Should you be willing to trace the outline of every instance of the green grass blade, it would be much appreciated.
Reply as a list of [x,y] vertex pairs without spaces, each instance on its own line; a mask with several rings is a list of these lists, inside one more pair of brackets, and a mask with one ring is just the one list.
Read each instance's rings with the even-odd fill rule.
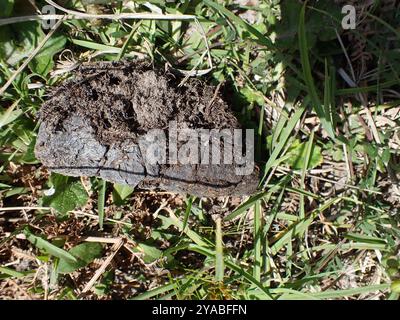
[[205,239],[198,234],[187,227],[183,230],[183,222],[179,220],[177,216],[171,212],[170,213],[170,217],[160,217],[162,220],[167,221],[176,226],[179,230],[184,232],[193,242],[200,246],[206,247],[210,247],[212,244],[206,239]]
[[157,288],[143,293],[137,296],[132,298],[132,300],[147,300],[154,297],[171,291],[177,289],[177,285],[176,283],[172,283]]
[[[312,130],[310,135],[309,140],[306,146],[306,155],[305,160],[303,164],[301,176],[301,188],[305,190],[305,181],[306,175],[310,161],[313,147],[314,137],[314,130]],[[300,218],[303,219],[305,218],[305,198],[304,194],[300,194]]]
[[277,183],[273,185],[268,186],[268,191],[263,192],[250,197],[246,202],[242,204],[227,216],[224,219],[224,221],[230,221],[234,219],[253,206],[256,202],[257,201],[263,199],[281,188],[286,185],[287,182],[289,181],[287,177],[285,177],[282,179]]
[[33,234],[31,232],[27,227],[23,230],[27,240],[29,241],[35,246],[39,249],[46,251],[46,252],[55,257],[76,263],[78,261],[77,260],[73,255],[66,251],[54,245],[40,237],[36,236]]
[[262,221],[261,204],[261,200],[258,200],[254,205],[254,247],[253,245],[254,257],[253,276],[257,281],[261,282],[261,269],[262,263],[261,250],[261,246],[263,237],[262,228]]
[[224,260],[223,249],[222,234],[221,219],[217,217],[216,224],[216,249],[215,260],[216,264],[215,269],[215,277],[217,282],[223,282],[224,278],[225,271]]
[[100,51],[110,53],[114,53],[118,54],[121,52],[121,48],[111,46],[97,43],[96,42],[78,39],[71,39],[72,43],[85,48]]
[[386,283],[388,284],[383,284],[373,285],[356,288],[341,290],[333,290],[322,292],[312,293],[312,296],[321,299],[337,299],[356,295],[361,294],[372,293],[370,292],[387,290],[390,288],[390,284]]
[[293,237],[299,236],[303,235],[305,231],[311,224],[318,215],[323,212],[331,206],[341,201],[341,198],[335,198],[329,200],[311,213],[308,217],[292,224],[285,233],[283,233],[275,243],[270,248],[273,255],[277,254],[288,242],[292,241]]
[[331,76],[329,72],[329,68],[327,59],[325,59],[325,67],[324,98],[324,110],[325,114],[327,117],[328,122],[332,125],[334,124],[333,111],[334,102],[333,95],[334,97],[333,93],[334,87],[333,89],[334,81],[331,80],[335,78]]
[[376,92],[379,88],[382,89],[388,88],[393,86],[396,85],[400,84],[400,81],[397,79],[393,79],[395,80],[391,80],[384,82],[378,84],[380,85],[374,85],[363,87],[351,88],[341,89],[337,89],[336,94],[339,96],[348,95],[352,95],[362,93]]
[[350,232],[344,236],[347,239],[362,243],[376,244],[385,245],[387,244],[387,241],[384,239],[379,238],[372,236],[365,235],[353,233]]
[[190,213],[191,213],[192,205],[194,198],[195,197],[191,196],[188,201],[187,207],[186,207],[184,216],[183,227],[181,232],[183,233],[187,226],[188,221]]
[[350,297],[356,295],[370,293],[376,291],[381,291],[386,290],[390,288],[390,284],[379,284],[377,285],[373,285],[356,288],[341,290],[333,290],[321,292],[310,293],[306,293],[294,290],[284,288],[280,288],[271,290],[271,292],[279,294],[279,293],[283,293],[278,300],[302,300],[306,299],[310,300],[333,299],[338,299],[346,297]]
[[99,225],[99,229],[103,231],[104,219],[105,198],[107,183],[105,180],[101,179],[99,179],[98,184],[98,211]]
[[1,114],[0,115],[0,129],[4,126],[10,123],[15,120],[22,114],[23,114],[23,111],[19,109],[18,110],[14,110],[18,105],[21,99],[19,99],[13,103],[6,111]]
[[267,195],[272,192],[269,190],[270,191],[263,192],[253,196],[249,198],[246,202],[242,204],[236,209],[223,219],[225,220],[223,221],[229,221],[234,219],[241,214],[246,211],[250,208],[259,200],[267,196]]
[[125,54],[127,50],[129,44],[131,40],[135,33],[141,25],[142,23],[141,19],[139,22],[138,22],[133,26],[132,27],[131,31],[127,39],[121,49],[118,55],[116,60],[121,60]]
[[312,75],[310,62],[308,52],[309,50],[307,42],[307,36],[305,24],[305,11],[307,2],[304,4],[300,13],[300,18],[298,31],[299,37],[299,44],[301,60],[303,71],[304,78],[307,86],[307,89],[312,101],[314,110],[315,110],[320,120],[322,125],[325,129],[331,138],[334,140],[335,136],[332,124],[323,109],[321,103]]
[[1,267],[0,265],[0,279],[2,279],[2,275],[1,274],[12,277],[17,278],[25,277],[25,276],[34,272],[31,271],[19,272],[13,269],[5,267]]
[[396,35],[399,40],[400,40],[400,31],[395,28],[388,23],[382,19],[374,15],[369,12],[366,12],[366,16],[367,15],[383,25]]
[[280,135],[279,143],[273,150],[266,164],[264,170],[264,174],[260,184],[262,184],[266,177],[269,171],[270,170],[285,146],[291,134],[297,123],[300,119],[306,108],[308,103],[308,99],[305,99],[300,107],[296,111],[290,119]]

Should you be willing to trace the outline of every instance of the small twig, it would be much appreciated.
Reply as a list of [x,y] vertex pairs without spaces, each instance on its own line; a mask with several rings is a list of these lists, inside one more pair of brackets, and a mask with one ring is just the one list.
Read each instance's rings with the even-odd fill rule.
[[349,66],[350,70],[353,80],[354,81],[356,81],[356,78],[354,70],[352,64],[345,46],[344,45],[339,33],[338,32],[336,28],[334,29],[338,40],[343,51],[346,59]]
[[[97,220],[99,219],[98,215],[87,213],[86,213],[82,211],[71,211],[69,212],[78,215],[88,216],[89,217]],[[130,223],[109,218],[106,218],[103,220],[119,224],[121,224],[125,225],[129,227],[132,227],[132,224]]]
[[32,297],[28,294],[26,290],[21,287],[17,282],[10,278],[6,280],[8,281],[8,282],[12,284],[21,292],[24,297],[25,295],[26,300],[32,300]]
[[44,300],[48,300],[49,288],[49,284],[48,267],[48,263],[45,263],[44,266],[44,275],[43,279],[44,283]]
[[24,252],[23,250],[16,247],[12,247],[11,250],[12,254],[19,259],[27,260],[32,261],[37,261],[36,257],[34,256],[29,252]]
[[41,20],[72,20],[76,19],[85,20],[99,19],[112,20],[126,20],[128,19],[137,20],[192,20],[196,17],[191,15],[167,14],[141,13],[110,14],[88,14],[78,13],[80,14],[75,14],[33,15],[21,16],[5,18],[0,19],[0,26],[23,22]]
[[368,123],[370,127],[374,138],[377,144],[379,145],[381,144],[381,140],[375,123],[371,112],[368,107],[366,99],[363,95],[362,98],[362,103],[367,117]]
[[3,211],[12,211],[31,210],[50,210],[53,208],[49,207],[31,207],[27,206],[29,207],[8,207],[0,208],[0,212]]
[[218,83],[218,84],[216,88],[213,96],[206,108],[205,110],[205,114],[208,115],[210,114],[212,106],[217,97],[220,90],[220,88],[222,84],[222,82]]
[[95,237],[89,236],[87,237],[82,237],[81,240],[84,241],[89,242],[106,243],[110,243],[115,244],[122,240],[119,238],[113,238]]
[[348,182],[353,180],[354,176],[354,172],[353,168],[352,163],[350,160],[348,149],[345,143],[342,144],[343,148],[343,151],[345,159],[346,168],[347,172],[347,180]]
[[168,201],[163,201],[162,203],[153,214],[153,217],[156,218],[157,218],[159,212],[163,210],[168,204]]
[[119,242],[118,242],[113,245],[111,254],[109,255],[100,267],[95,273],[93,277],[91,279],[86,285],[82,291],[82,293],[85,293],[89,291],[93,286],[97,280],[98,280],[112,260],[124,243],[124,239],[119,239]]
[[[142,258],[143,254],[143,253],[133,251],[133,249],[127,244],[129,243],[135,246],[137,245],[133,242],[133,241],[128,238],[126,239],[127,243],[124,243],[123,247],[128,251],[130,252],[132,256],[133,256],[148,270],[150,270],[150,268],[149,264],[146,264]],[[157,261],[158,260],[154,261],[157,262]]]
[[[382,192],[371,190],[366,189],[355,186],[340,182],[330,179],[306,173],[306,176],[309,177],[328,182],[333,184],[340,185],[356,190],[375,194],[382,194]],[[291,170],[280,166],[277,168],[277,172],[278,171],[285,174],[290,173],[298,175],[301,175],[301,173]]]

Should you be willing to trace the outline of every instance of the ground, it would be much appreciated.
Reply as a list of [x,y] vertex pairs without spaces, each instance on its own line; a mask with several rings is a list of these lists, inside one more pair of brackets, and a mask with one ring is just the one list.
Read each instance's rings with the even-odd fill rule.
[[[400,74],[400,4],[396,1],[302,1],[292,0],[188,1],[112,1],[107,5],[76,1],[5,0],[0,3],[0,93],[0,299],[370,299],[399,299],[400,261],[399,172]],[[68,177],[52,172],[36,159],[34,152],[39,126],[39,110],[54,89],[71,76],[71,71],[88,62],[125,60],[133,61],[144,58],[167,72],[180,72],[191,79],[199,78],[218,89],[242,125],[257,130],[256,159],[261,171],[258,191],[249,196],[204,198],[161,191],[149,191],[108,182],[92,177]],[[28,21],[27,16],[40,13],[45,5],[56,6],[54,13],[72,15],[55,24],[48,21]],[[355,5],[356,29],[343,29],[343,5]],[[128,19],[120,15],[134,12],[159,14],[155,19]],[[183,19],[160,20],[163,14],[192,15]],[[114,15],[114,20],[102,19],[101,14]],[[84,12],[96,15],[87,17]]]

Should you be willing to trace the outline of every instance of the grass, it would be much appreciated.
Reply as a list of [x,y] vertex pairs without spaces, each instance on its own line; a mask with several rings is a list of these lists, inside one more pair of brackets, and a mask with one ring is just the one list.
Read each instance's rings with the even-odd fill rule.
[[[0,85],[2,94],[0,104],[0,298],[67,299],[379,299],[398,300],[400,271],[399,160],[399,76],[400,68],[397,20],[400,16],[400,7],[385,1],[362,9],[356,30],[343,30],[340,25],[341,1],[264,1],[255,6],[243,5],[241,1],[131,1],[129,6],[117,1],[107,6],[85,7],[79,0],[67,1],[64,6],[70,10],[118,16],[151,13],[148,2],[171,17],[167,19],[102,19],[74,16],[59,22],[56,30],[41,30],[40,22],[18,17],[18,23],[8,24],[10,17],[34,15],[47,1],[36,0],[23,11],[10,0],[1,3],[0,36]],[[68,77],[71,69],[87,61],[133,59],[147,57],[157,65],[184,71],[185,76],[198,76],[218,86],[230,96],[230,105],[242,123],[257,132],[257,160],[262,171],[259,192],[249,197],[212,199],[158,192],[148,192],[87,177],[75,178],[51,174],[35,158],[33,151],[38,128],[36,117],[47,91]]]

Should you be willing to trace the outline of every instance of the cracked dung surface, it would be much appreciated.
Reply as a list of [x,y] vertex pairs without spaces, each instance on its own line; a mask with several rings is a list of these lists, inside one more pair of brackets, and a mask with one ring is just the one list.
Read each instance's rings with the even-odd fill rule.
[[[180,79],[154,68],[149,62],[141,60],[134,62],[100,62],[83,65],[75,71],[73,79],[65,82],[51,91],[49,98],[43,105],[39,113],[41,123],[35,149],[36,157],[52,171],[73,176],[96,176],[112,182],[134,186],[146,189],[159,189],[208,197],[252,194],[257,188],[259,171],[257,166],[252,174],[243,176],[235,174],[235,164],[207,165],[149,163],[146,159],[146,144],[140,144],[141,139],[152,129],[160,129],[167,132],[171,121],[176,121],[178,129],[230,129],[241,128],[240,124],[221,97],[215,94],[215,88],[197,79],[190,79],[179,87]],[[178,147],[186,142],[179,141]],[[219,144],[222,150],[223,142]]]

